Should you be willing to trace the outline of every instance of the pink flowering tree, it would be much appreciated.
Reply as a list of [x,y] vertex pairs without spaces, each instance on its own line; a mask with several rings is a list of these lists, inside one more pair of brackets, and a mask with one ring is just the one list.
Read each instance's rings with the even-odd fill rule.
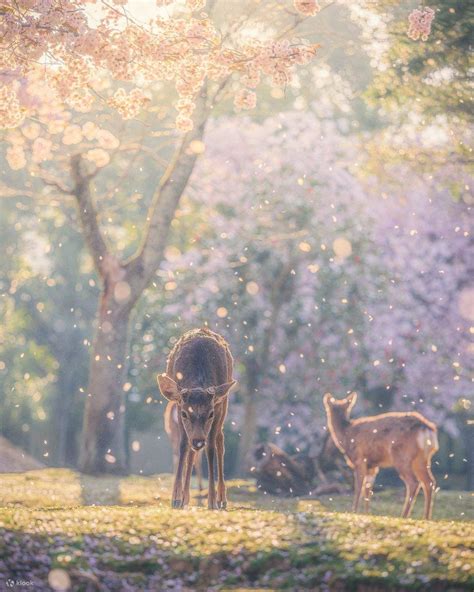
[[[457,409],[468,409],[474,366],[472,360],[472,348],[474,285],[472,279],[474,252],[472,213],[469,191],[473,179],[458,169],[439,168],[436,175],[424,175],[419,179],[412,173],[408,187],[386,184],[381,192],[375,238],[384,257],[387,281],[384,299],[370,310],[373,320],[367,345],[374,368],[368,377],[371,384],[383,384],[394,393],[394,403],[399,408],[418,408],[452,435],[458,431],[454,413]],[[405,176],[408,172],[399,168],[392,171],[395,179]]]
[[[46,199],[50,194],[71,196],[76,201],[80,227],[102,286],[86,396],[80,467],[84,472],[124,472],[127,468],[124,434],[124,381],[128,351],[129,319],[136,303],[153,280],[162,260],[172,221],[196,161],[205,148],[202,139],[209,115],[220,105],[227,106],[232,99],[237,110],[255,107],[257,87],[264,83],[284,86],[290,81],[294,68],[309,62],[316,54],[316,46],[298,37],[297,26],[316,11],[316,3],[288,3],[288,11],[268,25],[274,3],[260,3],[252,14],[230,19],[222,11],[224,4],[212,1],[160,2],[150,10],[148,25],[142,23],[127,0],[97,3],[78,0],[60,2],[22,0],[1,7],[0,75],[2,79],[0,125],[4,130],[6,160],[29,192]],[[134,200],[142,198],[151,185],[153,189],[144,220],[133,209]],[[130,208],[133,221],[116,217],[114,208]],[[139,190],[124,196],[124,185],[135,177]],[[111,126],[114,111],[124,120],[121,133]],[[131,230],[132,238],[121,251],[118,247],[126,230]],[[140,187],[140,176],[147,177],[148,184]],[[38,189],[40,181],[50,189]],[[269,33],[261,36],[257,32],[263,29]],[[159,178],[150,171],[162,171]]]
[[167,270],[168,303],[163,310],[180,326],[207,323],[227,336],[238,363],[240,390],[232,406],[233,419],[241,435],[239,457],[240,470],[244,469],[258,430],[297,449],[305,447],[323,432],[322,394],[328,390],[341,393],[353,387],[363,369],[365,352],[360,338],[368,321],[364,308],[367,298],[376,294],[377,277],[367,275],[376,263],[371,254],[370,243],[371,214],[367,207],[368,196],[349,168],[356,160],[356,153],[330,122],[323,124],[315,115],[288,113],[260,124],[225,120],[209,129],[205,142],[209,147],[193,176],[189,191],[191,203],[204,217],[191,238],[193,246],[179,257],[171,250]]
[[[472,244],[465,190],[455,194],[445,188],[454,186],[448,170],[442,171],[437,179],[418,178],[410,169],[394,170],[394,179],[408,179],[409,192],[385,179],[384,187],[368,182],[366,189],[354,173],[360,149],[311,114],[286,113],[261,125],[223,120],[209,128],[206,138],[208,149],[191,180],[187,205],[180,214],[181,225],[191,225],[190,246],[177,243],[169,250],[164,268],[165,297],[159,301],[162,323],[179,328],[169,344],[170,348],[183,327],[207,323],[227,336],[238,363],[240,389],[231,406],[232,421],[241,436],[239,467],[243,468],[257,434],[298,450],[312,445],[324,432],[325,419],[321,404],[322,393],[329,391],[339,396],[355,388],[362,396],[358,412],[419,408],[449,432],[456,433],[453,411],[466,400],[470,388],[469,333],[473,314],[469,308]],[[467,178],[461,180],[463,186],[470,186]],[[151,299],[147,311],[155,309]]]

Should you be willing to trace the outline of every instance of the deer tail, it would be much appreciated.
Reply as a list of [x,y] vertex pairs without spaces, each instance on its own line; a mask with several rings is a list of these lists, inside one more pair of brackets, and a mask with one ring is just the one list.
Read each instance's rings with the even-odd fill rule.
[[417,443],[420,449],[426,452],[437,452],[439,449],[439,444],[436,430],[426,427],[419,430],[417,436]]
[[175,402],[171,401],[167,404],[164,414],[164,428],[169,437],[171,433],[171,425],[173,409],[175,405]]

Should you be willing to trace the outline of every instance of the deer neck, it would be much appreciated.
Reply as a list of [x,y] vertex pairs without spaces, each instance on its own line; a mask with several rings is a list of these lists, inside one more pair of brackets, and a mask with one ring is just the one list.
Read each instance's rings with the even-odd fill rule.
[[350,426],[350,421],[345,417],[345,412],[337,409],[333,409],[330,416],[329,425],[330,430],[336,445],[344,454],[347,450],[347,431]]

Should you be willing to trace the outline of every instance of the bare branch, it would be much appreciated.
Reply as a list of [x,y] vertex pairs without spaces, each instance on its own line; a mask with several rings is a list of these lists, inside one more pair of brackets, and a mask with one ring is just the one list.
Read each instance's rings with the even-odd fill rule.
[[30,190],[22,189],[16,189],[8,187],[5,185],[0,185],[0,198],[6,198],[4,199],[11,198],[34,198],[36,197],[34,192]]
[[61,179],[39,167],[38,174],[39,177],[44,184],[55,188],[62,193],[67,195],[71,195],[72,189],[65,184]]

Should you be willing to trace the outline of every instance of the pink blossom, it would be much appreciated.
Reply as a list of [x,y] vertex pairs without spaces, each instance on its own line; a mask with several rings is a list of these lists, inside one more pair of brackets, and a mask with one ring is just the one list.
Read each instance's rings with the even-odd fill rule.
[[425,8],[414,9],[410,14],[408,18],[409,22],[408,37],[414,40],[422,39],[423,41],[427,40],[431,32],[431,25],[435,15],[435,11],[429,7],[423,7]]
[[50,139],[39,137],[34,140],[32,147],[32,158],[33,162],[38,163],[52,159],[53,155],[52,150],[53,145]]
[[26,159],[24,149],[20,146],[11,146],[7,148],[6,154],[6,158],[9,165],[12,170],[20,170],[26,166]]
[[101,148],[98,148],[89,150],[85,155],[85,158],[90,161],[94,163],[98,168],[105,166],[110,162],[110,157],[109,153],[105,150]]
[[302,14],[306,16],[313,16],[320,11],[320,7],[317,0],[294,0],[294,6],[297,11]]
[[255,108],[257,101],[256,93],[247,89],[241,89],[236,95],[234,99],[234,104],[237,110],[243,109],[247,110]]
[[203,10],[206,4],[206,0],[186,0],[186,4],[190,10],[195,11]]
[[180,131],[187,132],[192,130],[194,126],[193,121],[193,120],[188,117],[184,115],[178,115],[176,119],[176,128]]

